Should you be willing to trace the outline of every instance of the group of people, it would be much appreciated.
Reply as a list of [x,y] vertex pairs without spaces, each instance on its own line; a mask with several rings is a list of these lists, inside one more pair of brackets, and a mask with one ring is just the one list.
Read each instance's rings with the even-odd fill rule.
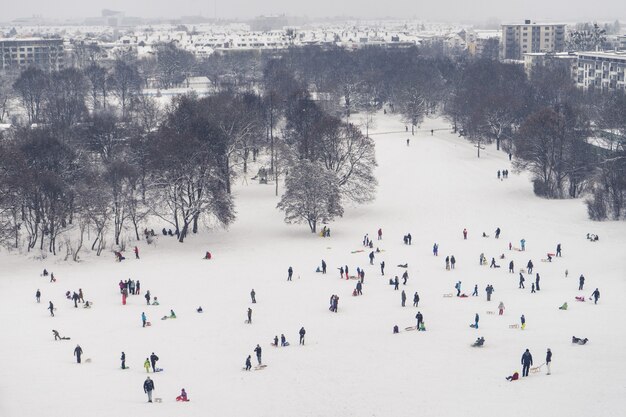
[[508,178],[508,169],[504,169],[506,170],[498,170],[497,173],[497,177],[500,181],[501,180]]

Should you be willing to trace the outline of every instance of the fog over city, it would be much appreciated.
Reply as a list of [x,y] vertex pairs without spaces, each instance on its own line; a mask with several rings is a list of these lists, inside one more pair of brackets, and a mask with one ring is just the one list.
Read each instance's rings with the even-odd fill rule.
[[62,0],[54,1],[31,0],[24,2],[5,2],[0,19],[5,22],[14,19],[39,15],[45,18],[66,19],[81,18],[98,15],[103,8],[122,10],[129,16],[149,18],[201,15],[208,17],[247,19],[258,15],[279,14],[306,16],[314,18],[341,16],[351,16],[361,18],[383,18],[388,17],[446,21],[483,21],[490,18],[496,18],[504,21],[521,19],[531,15],[537,20],[568,20],[613,19],[626,16],[626,5],[621,0],[607,0],[599,2],[568,1],[562,0],[551,1],[531,0],[520,2],[505,2],[497,0],[487,0],[479,2],[465,2],[450,0],[432,2],[398,1],[393,2],[348,0],[341,1],[321,0],[308,2],[285,0],[252,1],[248,0],[216,1],[179,0],[175,2],[167,0],[145,0],[125,1],[121,0],[97,1]]

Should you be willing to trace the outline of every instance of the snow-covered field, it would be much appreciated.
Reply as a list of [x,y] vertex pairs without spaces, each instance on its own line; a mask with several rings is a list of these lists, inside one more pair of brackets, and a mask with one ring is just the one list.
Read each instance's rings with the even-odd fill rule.
[[[123,263],[114,262],[113,255],[87,256],[78,264],[48,258],[44,261],[1,252],[0,305],[2,328],[0,387],[0,417],[40,416],[326,416],[621,416],[626,392],[626,336],[623,329],[626,262],[626,223],[588,221],[583,201],[551,201],[535,198],[527,175],[510,174],[508,180],[498,181],[496,171],[511,168],[507,155],[488,146],[478,160],[473,146],[450,133],[446,121],[427,120],[407,148],[403,124],[394,116],[379,116],[375,132],[403,132],[376,135],[379,187],[375,203],[346,210],[345,217],[331,224],[331,239],[310,234],[306,226],[285,225],[272,186],[237,180],[236,197],[238,220],[228,231],[218,230],[192,237],[182,244],[161,235],[156,246],[140,243],[140,261],[129,250]],[[537,366],[544,362],[547,347],[553,350],[552,376],[541,372],[511,383],[504,377],[521,370],[520,357],[528,347]],[[161,403],[145,404],[143,360],[155,351],[165,372],[152,375]],[[541,292],[530,294],[531,277],[527,275],[526,290],[518,289],[518,274],[508,274],[506,265],[513,258],[517,270],[532,259],[541,278]],[[356,281],[339,280],[338,266],[347,264],[353,274],[358,265],[366,271],[363,296],[351,297]],[[373,239],[380,226],[384,240],[374,242],[382,251],[370,267],[366,252],[356,253],[366,232]],[[407,307],[400,306],[400,295],[387,280],[404,270],[395,266],[407,262],[410,277],[406,286]],[[141,281],[142,295],[130,296],[127,306],[122,306],[117,282],[130,278]],[[258,342],[263,348],[264,371],[243,372],[241,367]],[[414,292],[419,291],[427,332],[403,331],[415,323]],[[93,309],[76,308],[63,294],[82,288]],[[478,283],[480,297],[444,297],[459,279],[468,295]],[[481,251],[490,259],[504,253],[500,270],[478,265]],[[92,363],[76,364],[72,351],[78,342]],[[561,242],[564,256],[548,264],[540,261]],[[574,301],[576,295],[588,297],[597,286],[602,294],[599,303]],[[284,333],[292,346],[281,348],[269,346],[274,336]],[[145,289],[158,297],[161,306],[145,306]],[[328,309],[330,294],[339,295],[339,312],[331,313]],[[444,256],[456,256],[456,270],[445,271]],[[184,386],[191,400],[188,404],[173,401]],[[521,238],[526,240],[526,252],[508,251],[508,242],[518,247]],[[526,330],[510,329],[523,313],[527,320]],[[507,306],[503,316],[489,314],[501,300]],[[572,335],[591,339],[586,346],[571,345]],[[56,284],[39,275],[44,267],[56,274]],[[306,327],[306,346],[298,346],[298,329]],[[71,337],[71,341],[54,341],[51,329]],[[328,275],[314,273],[323,258],[328,264]],[[496,288],[491,302],[487,302],[484,290],[488,283]],[[483,349],[469,347],[479,335],[487,340]],[[120,370],[120,352],[125,351],[129,370]],[[144,311],[153,325],[142,329],[140,315]],[[469,328],[476,312],[480,314],[480,330]],[[46,309],[50,299],[58,306],[54,319]],[[585,291],[577,292],[580,273],[586,275]],[[584,238],[588,232],[599,234],[600,242],[592,243]],[[159,320],[172,309],[177,313],[177,320]],[[253,324],[245,324],[247,307],[253,308]],[[413,245],[403,245],[402,236],[411,232]],[[289,265],[295,270],[293,282],[286,282]],[[37,288],[42,289],[42,304],[34,302]],[[383,278],[378,265],[383,259],[388,267]],[[439,258],[432,255],[432,243],[439,243]],[[255,288],[257,304],[250,304],[250,289]],[[208,249],[215,256],[209,261],[200,259]],[[503,230],[499,241],[492,237],[497,226]],[[463,227],[470,232],[467,241],[462,238]],[[431,137],[430,128],[443,128]],[[568,311],[557,309],[566,300]],[[402,332],[391,334],[396,323]]]

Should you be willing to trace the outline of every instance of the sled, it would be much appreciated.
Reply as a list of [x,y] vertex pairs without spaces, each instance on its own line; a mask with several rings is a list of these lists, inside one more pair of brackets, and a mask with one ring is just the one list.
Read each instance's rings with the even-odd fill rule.
[[349,279],[355,280],[359,280],[360,278],[356,276],[349,276]]
[[539,373],[541,369],[541,367],[545,364],[541,364],[541,365],[535,367],[531,367],[530,369],[530,373]]
[[146,324],[146,326],[151,326],[151,322],[147,321]]
[[268,366],[264,364],[260,365],[254,366],[254,370],[256,371],[259,370],[263,370]]
[[157,403],[162,403],[162,398],[158,398],[158,397],[154,399],[154,402]]
[[162,372],[165,370],[162,368],[155,368],[155,371],[153,372]]
[[353,254],[358,253],[361,253],[365,251],[366,250],[361,249],[360,250],[356,250],[350,252]]
[[453,297],[453,294],[451,293],[445,293],[444,292],[443,297]]
[[575,300],[581,302],[585,302],[585,298],[581,296],[577,296],[576,295]]
[[64,340],[71,340],[71,338],[69,337],[62,337],[59,339]]
[[547,256],[550,257],[554,258],[556,255],[557,254],[551,253],[547,253]]
[[490,315],[494,315],[495,313],[495,311],[486,311],[486,314]]
[[474,324],[470,324],[469,327],[472,328],[476,328],[478,327]]
[[552,262],[548,259],[545,259],[543,258],[539,260],[542,262]]
[[91,363],[92,361],[92,359],[90,358],[88,358],[83,361],[86,363]]
[[417,327],[415,326],[409,326],[411,327],[407,327],[406,326],[405,331],[407,331],[417,330]]
[[519,248],[515,247],[511,248],[516,251],[523,251]]
[[513,324],[509,325],[509,328],[514,329],[520,328],[519,327],[519,325],[517,324]]

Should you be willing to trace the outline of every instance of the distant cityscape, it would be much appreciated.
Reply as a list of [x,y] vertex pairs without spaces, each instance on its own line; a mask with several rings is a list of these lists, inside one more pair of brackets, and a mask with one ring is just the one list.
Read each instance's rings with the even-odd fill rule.
[[[316,22],[285,16],[260,16],[249,21],[221,21],[198,16],[183,17],[172,22],[152,21],[127,16],[122,12],[102,9],[101,16],[70,24],[55,24],[37,16],[25,19],[18,19],[0,28],[0,70],[22,69],[31,66],[55,70],[78,65],[80,50],[87,48],[97,49],[97,55],[92,58],[103,63],[112,62],[119,54],[133,53],[139,58],[153,56],[158,45],[171,44],[194,55],[199,60],[215,54],[234,53],[241,51],[283,50],[292,47],[315,46],[323,48],[337,48],[354,49],[375,46],[386,48],[435,47],[451,56],[463,55],[493,59],[523,65],[528,74],[536,66],[556,63],[570,67],[572,76],[580,88],[600,88],[604,90],[626,90],[626,37],[617,21],[600,26],[581,28],[574,23],[525,22],[502,24],[497,28],[486,29],[469,26],[406,20],[369,21],[365,20],[329,20]],[[577,31],[587,33],[586,37],[593,40],[595,35],[602,34],[595,42],[571,42],[572,34]]]

